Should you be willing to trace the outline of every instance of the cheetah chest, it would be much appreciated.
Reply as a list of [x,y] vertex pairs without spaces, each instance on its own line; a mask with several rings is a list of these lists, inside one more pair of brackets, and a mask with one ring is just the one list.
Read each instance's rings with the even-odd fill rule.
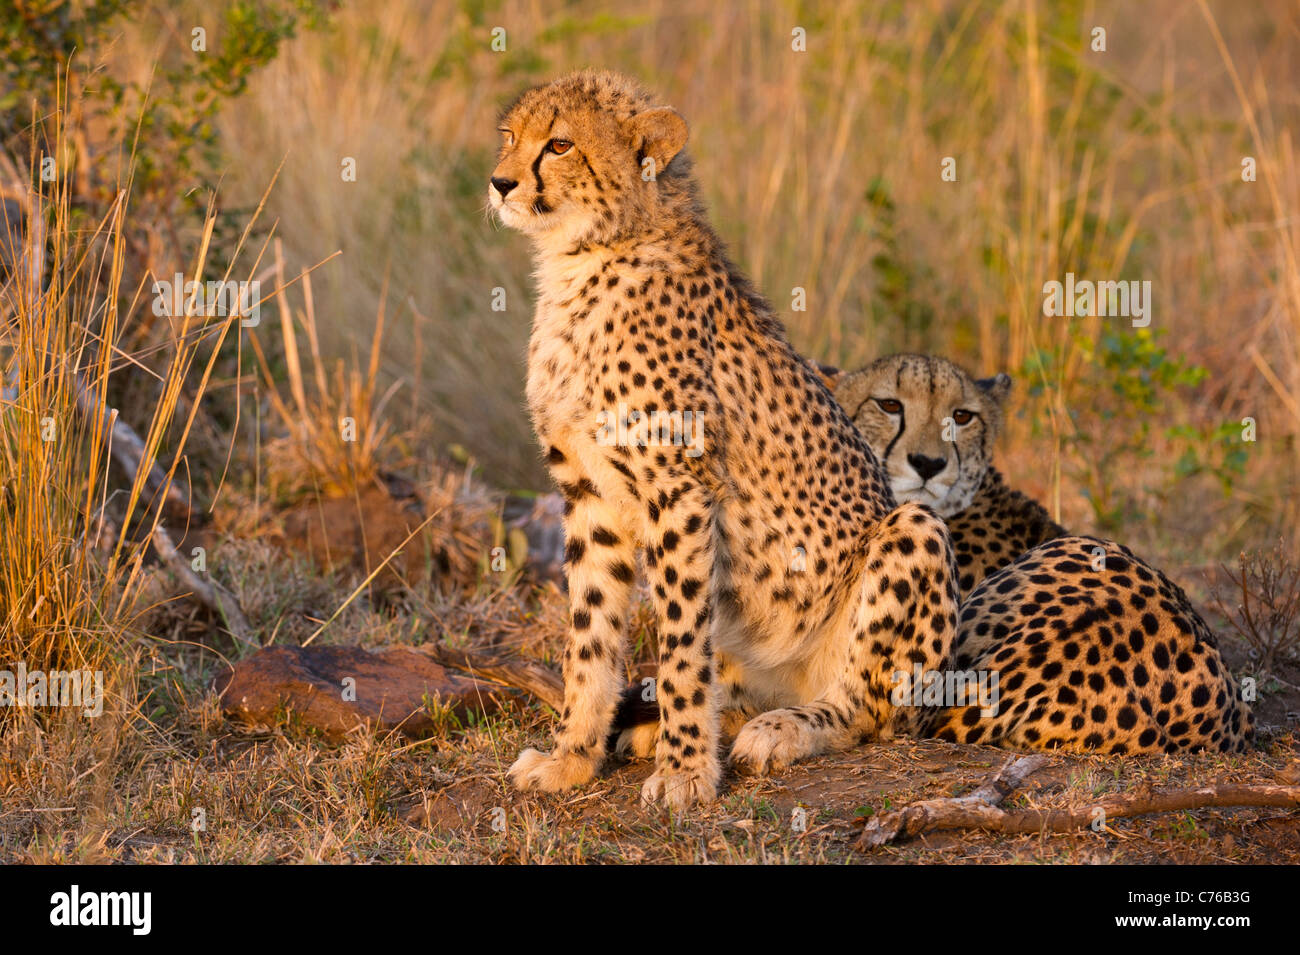
[[541,285],[552,290],[539,299],[529,349],[527,398],[533,422],[543,447],[556,449],[611,500],[626,498],[626,481],[611,465],[610,441],[617,439],[616,423],[620,414],[618,373],[613,355],[624,336],[624,307],[606,285],[610,271],[602,260],[591,258],[580,266],[572,263],[561,277],[545,277]]

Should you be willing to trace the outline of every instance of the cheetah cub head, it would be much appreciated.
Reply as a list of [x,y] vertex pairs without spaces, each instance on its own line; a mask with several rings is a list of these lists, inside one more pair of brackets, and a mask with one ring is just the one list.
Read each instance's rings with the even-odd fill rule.
[[1012,383],[1007,374],[977,380],[951,361],[935,356],[901,354],[881,358],[860,371],[845,373],[823,368],[822,375],[887,470],[894,495],[901,502],[915,501],[929,506],[946,518],[970,505],[992,461],[994,445],[1003,423],[1003,404]]
[[633,80],[612,72],[582,71],[525,92],[502,113],[498,126],[502,138],[499,158],[488,187],[489,204],[503,223],[531,236],[537,243],[568,247],[578,243],[607,241],[650,221],[667,194],[690,190],[688,161],[681,151],[688,137],[686,121],[670,107],[660,106]]

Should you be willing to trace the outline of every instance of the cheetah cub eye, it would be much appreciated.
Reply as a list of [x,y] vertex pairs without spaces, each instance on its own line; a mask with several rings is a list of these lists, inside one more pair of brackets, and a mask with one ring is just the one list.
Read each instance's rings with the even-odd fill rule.
[[960,426],[968,423],[975,417],[974,413],[966,409],[957,409],[952,412],[952,417],[955,423]]

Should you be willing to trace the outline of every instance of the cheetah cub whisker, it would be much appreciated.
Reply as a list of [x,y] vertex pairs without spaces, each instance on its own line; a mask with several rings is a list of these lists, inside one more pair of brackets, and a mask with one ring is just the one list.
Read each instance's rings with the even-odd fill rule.
[[[640,555],[654,596],[659,654],[655,770],[642,789],[644,800],[679,808],[713,799],[720,785],[719,726],[722,710],[747,717],[732,746],[732,759],[760,773],[807,755],[914,728],[917,713],[890,705],[891,674],[916,663],[937,669],[949,655],[956,632],[957,594],[953,554],[945,525],[931,510],[915,503],[897,507],[879,462],[811,368],[795,353],[772,310],[731,263],[703,213],[685,154],[687,123],[624,76],[583,71],[526,92],[501,115],[501,153],[489,187],[489,201],[501,220],[532,240],[538,293],[528,357],[527,399],[546,460],[566,500],[566,567],[571,620],[563,659],[565,698],[551,754],[525,750],[508,772],[518,787],[555,790],[589,781],[601,766],[623,685],[626,621]],[[668,429],[644,426],[663,417],[692,423],[689,443]]]

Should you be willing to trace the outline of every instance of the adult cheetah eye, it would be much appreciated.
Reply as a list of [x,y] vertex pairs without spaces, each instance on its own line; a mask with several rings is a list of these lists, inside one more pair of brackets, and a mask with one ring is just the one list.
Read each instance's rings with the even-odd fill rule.
[[902,403],[895,399],[874,399],[881,410],[888,414],[893,415],[901,413],[903,409]]
[[958,409],[953,412],[953,419],[956,424],[960,425],[964,425],[970,422],[974,418],[974,413],[965,409]]
[[504,142],[506,146],[513,146],[514,142],[514,136],[511,130],[507,128],[498,128],[498,132],[502,133],[504,138]]
[[549,142],[548,147],[551,152],[557,155],[562,155],[570,150],[574,144],[570,141],[561,139],[554,139]]

